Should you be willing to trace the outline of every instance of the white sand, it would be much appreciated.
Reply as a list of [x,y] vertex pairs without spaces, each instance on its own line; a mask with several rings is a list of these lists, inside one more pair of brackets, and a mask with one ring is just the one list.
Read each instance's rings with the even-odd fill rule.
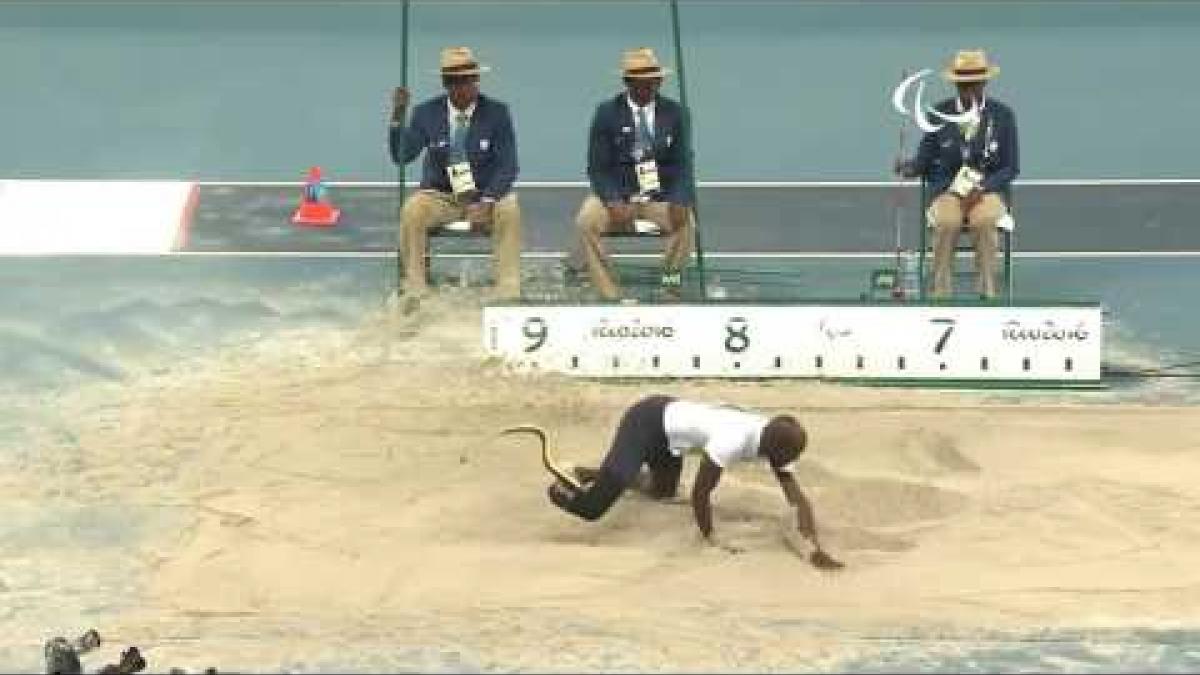
[[[367,664],[366,668],[741,670],[814,668],[865,649],[863,638],[901,632],[1194,625],[1200,603],[1200,416],[1195,408],[1116,405],[995,405],[966,393],[857,388],[818,383],[675,382],[634,385],[515,375],[479,359],[477,306],[452,298],[425,308],[421,325],[388,314],[355,331],[312,331],[266,339],[250,349],[223,353],[119,387],[97,386],[58,401],[81,459],[52,476],[0,480],[0,502],[30,508],[69,493],[85,503],[153,512],[155,524],[116,557],[137,574],[132,597],[96,628],[113,640],[141,646],[153,664],[263,671],[298,664]],[[628,495],[598,524],[577,521],[549,505],[535,446],[529,439],[495,437],[501,427],[529,422],[549,428],[565,461],[593,462],[603,453],[623,407],[651,391],[797,413],[810,427],[812,441],[799,475],[815,504],[828,548],[849,566],[835,575],[817,572],[783,546],[784,500],[761,465],[729,471],[715,495],[717,530],[750,550],[736,557],[701,547],[687,506],[656,504]],[[58,453],[67,443],[47,432],[40,451]],[[91,627],[86,616],[42,631]],[[117,564],[112,556],[92,557],[90,565]]]

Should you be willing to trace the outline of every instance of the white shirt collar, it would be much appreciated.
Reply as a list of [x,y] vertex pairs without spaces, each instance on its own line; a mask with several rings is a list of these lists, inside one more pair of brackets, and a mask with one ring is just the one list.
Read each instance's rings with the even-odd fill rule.
[[655,125],[655,117],[656,99],[652,99],[645,107],[638,107],[627,93],[625,99],[636,121],[639,109],[644,109],[648,125],[652,130]]
[[[955,106],[955,112],[960,113],[965,112],[961,98],[954,96]],[[986,107],[987,101],[986,94],[981,96],[981,100],[979,110],[981,114]]]
[[[625,97],[628,106],[635,112],[640,108],[632,99],[627,93]],[[656,103],[656,99],[652,99],[645,107],[648,111],[653,111]]]
[[461,114],[465,114],[469,121],[473,116],[473,114],[477,106],[478,100],[474,101],[465,111],[461,111],[454,107],[448,96],[447,98],[447,107],[450,123],[453,124],[457,115]]

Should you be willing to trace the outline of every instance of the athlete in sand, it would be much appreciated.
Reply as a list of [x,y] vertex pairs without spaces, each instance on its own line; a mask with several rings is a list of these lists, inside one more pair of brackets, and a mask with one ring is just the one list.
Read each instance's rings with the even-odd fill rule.
[[685,451],[694,448],[702,449],[704,457],[697,473],[690,500],[696,523],[705,541],[735,554],[742,549],[719,540],[714,533],[710,495],[720,480],[724,468],[736,461],[766,458],[789,503],[795,507],[798,533],[813,547],[808,561],[820,569],[836,569],[843,566],[821,548],[812,507],[795,480],[791,466],[807,445],[807,435],[802,425],[791,415],[766,416],[728,406],[686,401],[667,396],[648,396],[630,406],[621,419],[610,448],[599,468],[576,467],[574,479],[558,469],[544,450],[546,465],[557,478],[547,491],[553,504],[589,522],[600,518],[630,486],[657,500],[673,500],[678,489]]

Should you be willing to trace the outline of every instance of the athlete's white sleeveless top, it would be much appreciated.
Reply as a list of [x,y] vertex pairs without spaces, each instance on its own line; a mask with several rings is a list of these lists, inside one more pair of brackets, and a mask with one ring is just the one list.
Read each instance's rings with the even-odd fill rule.
[[666,404],[664,412],[664,426],[671,453],[679,457],[690,448],[701,448],[714,463],[723,468],[736,461],[753,459],[757,456],[760,437],[769,419],[765,416],[744,411],[731,407],[719,405],[676,400]]

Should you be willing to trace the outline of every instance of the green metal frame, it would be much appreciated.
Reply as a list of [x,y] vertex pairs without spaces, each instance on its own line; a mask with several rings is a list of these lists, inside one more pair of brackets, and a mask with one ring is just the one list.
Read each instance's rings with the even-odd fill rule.
[[[400,86],[407,89],[408,83],[409,60],[410,4],[409,0],[403,0],[401,6],[401,44],[400,67]],[[398,295],[403,287],[404,270],[403,266],[402,243],[399,239],[400,235],[400,227],[396,227],[397,241],[395,257],[395,283],[392,292]],[[396,215],[397,220],[404,207],[406,196],[406,182],[407,166],[405,162],[401,161],[397,170],[398,178],[398,185],[397,189],[398,203]],[[406,150],[401,148],[402,159]]]
[[[929,284],[926,261],[932,254],[932,244],[929,240],[929,227],[926,214],[931,199],[926,179],[921,179],[920,184],[920,198],[918,202],[919,244],[918,271],[919,297],[922,302],[928,300]],[[1012,261],[1013,241],[1013,230],[1001,230],[999,239],[1003,258],[1002,267],[1002,287],[1001,298],[1005,304],[1011,305],[1013,301],[1013,265]],[[1011,187],[1002,195],[1010,214],[1014,213],[1014,202]],[[960,244],[956,248],[955,253],[974,249]]]
[[682,130],[686,151],[684,155],[684,179],[688,182],[693,198],[692,215],[695,228],[694,235],[694,244],[699,284],[700,296],[707,299],[708,291],[705,275],[705,263],[700,214],[700,201],[695,178],[695,153],[694,136],[692,132],[692,112],[688,103],[684,53],[681,36],[678,0],[669,0],[673,42],[680,94],[680,104],[683,110]]

